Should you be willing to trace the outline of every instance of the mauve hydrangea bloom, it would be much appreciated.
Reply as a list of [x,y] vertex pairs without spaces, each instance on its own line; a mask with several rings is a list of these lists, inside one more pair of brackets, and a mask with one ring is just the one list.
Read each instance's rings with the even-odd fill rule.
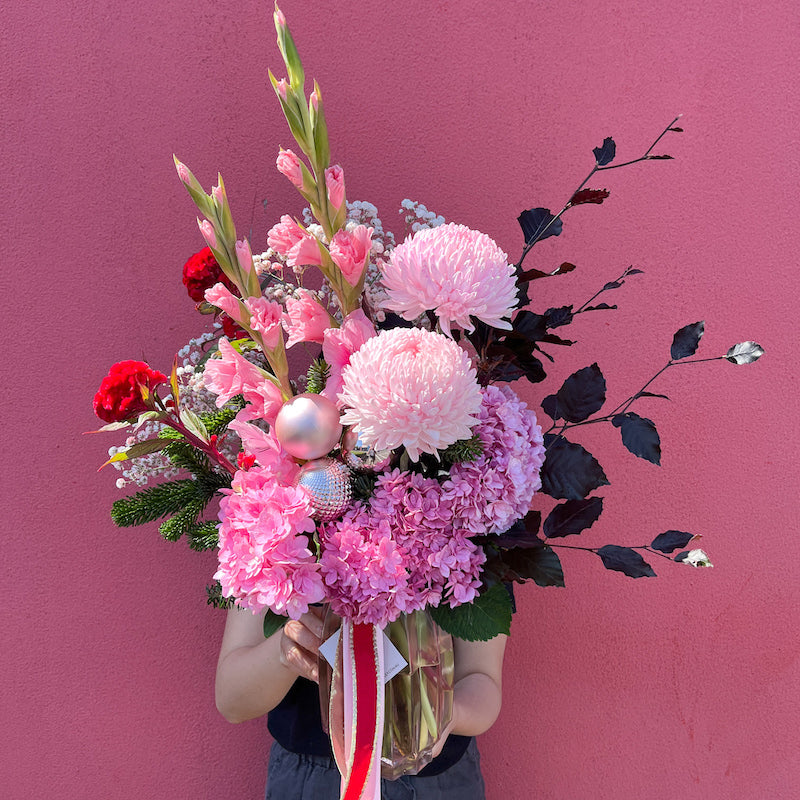
[[485,558],[484,552],[468,539],[468,531],[453,528],[450,503],[437,480],[412,473],[395,470],[379,476],[375,491],[368,506],[359,504],[350,509],[341,520],[330,522],[323,527],[320,565],[327,588],[327,596],[335,613],[362,622],[384,625],[396,619],[400,614],[446,602],[453,606],[470,602],[476,597],[481,584],[480,571]]
[[454,464],[443,486],[452,508],[454,524],[469,530],[471,534],[500,533],[509,529],[514,522],[527,514],[534,494],[541,486],[540,471],[545,459],[542,433],[534,412],[508,388],[489,385],[482,390],[483,400],[479,414],[479,422],[474,429],[483,447],[483,455],[472,461]]
[[341,424],[357,426],[365,443],[379,449],[393,449],[403,445],[412,460],[418,460],[421,452],[434,454],[461,439],[469,438],[481,403],[481,396],[475,372],[465,351],[445,336],[420,329],[395,328],[370,339],[350,357],[350,362],[343,372],[343,386],[339,398],[345,410]]
[[225,597],[236,597],[238,605],[257,612],[267,608],[278,614],[287,614],[295,620],[308,610],[309,604],[321,601],[326,595],[317,560],[309,549],[306,534],[314,531],[315,526],[311,516],[311,506],[307,493],[299,488],[280,485],[270,469],[254,468],[236,473],[230,490],[222,490],[224,496],[220,502],[219,555],[219,568],[214,577],[219,580]]
[[393,250],[383,270],[383,280],[388,296],[385,307],[411,321],[426,311],[433,310],[437,315],[443,330],[449,332],[453,323],[468,331],[474,330],[470,315],[496,328],[511,329],[508,319],[517,305],[517,291],[514,267],[508,263],[508,257],[488,235],[453,223],[418,231]]

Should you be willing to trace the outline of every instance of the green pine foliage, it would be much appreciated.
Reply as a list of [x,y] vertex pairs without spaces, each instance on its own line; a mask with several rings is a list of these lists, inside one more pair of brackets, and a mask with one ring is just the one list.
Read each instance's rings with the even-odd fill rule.
[[186,505],[159,526],[159,531],[162,536],[169,541],[176,541],[194,526],[197,525],[198,518],[204,509],[207,502],[203,498],[199,498],[186,504]]
[[151,486],[129,497],[115,501],[112,506],[111,517],[115,524],[121,527],[130,527],[149,523],[178,512],[188,504],[197,499],[197,491],[194,479],[181,479]]
[[449,464],[468,462],[477,459],[483,452],[482,442],[476,433],[470,439],[460,440],[451,445],[442,452],[442,460]]
[[211,520],[197,523],[190,527],[187,531],[187,536],[190,548],[196,551],[202,551],[216,548],[218,544],[218,522]]
[[373,473],[354,473],[351,479],[351,485],[354,499],[359,501],[366,502],[372,497],[377,480],[377,476]]
[[223,598],[221,586],[218,581],[214,583],[206,586],[207,604],[220,609],[229,609],[234,607],[235,602],[233,598]]
[[330,367],[321,356],[311,363],[307,372],[307,381],[306,392],[318,394],[322,392],[330,375]]

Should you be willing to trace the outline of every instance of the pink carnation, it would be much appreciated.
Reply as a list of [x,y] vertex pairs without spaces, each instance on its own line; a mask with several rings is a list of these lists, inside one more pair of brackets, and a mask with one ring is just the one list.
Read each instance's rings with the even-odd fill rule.
[[364,272],[371,246],[371,240],[373,229],[359,224],[351,230],[340,230],[333,237],[329,247],[331,258],[342,273],[345,279],[352,286],[356,286]]
[[448,332],[453,323],[467,330],[474,330],[470,315],[496,328],[511,329],[508,319],[517,305],[517,291],[514,267],[509,265],[507,256],[488,235],[451,223],[418,231],[393,250],[383,271],[383,282],[389,297],[384,306],[409,320],[413,320],[425,311],[434,310],[444,331]]
[[396,329],[383,332],[367,341],[351,358],[343,373],[343,388],[340,394],[340,402],[346,410],[341,419],[343,424],[356,426],[366,443],[380,449],[405,447],[412,460],[418,460],[421,452],[434,454],[460,439],[469,438],[481,403],[481,396],[475,372],[465,351],[447,337],[421,329]]
[[454,525],[465,528],[473,534],[498,533],[504,532],[529,511],[533,496],[541,486],[540,471],[545,459],[542,433],[534,412],[508,388],[489,385],[482,390],[483,398],[478,423],[473,430],[481,440],[483,454],[475,460],[452,465],[449,478],[441,485],[452,507]]
[[316,301],[311,293],[301,289],[299,298],[287,298],[286,303],[286,312],[282,317],[283,325],[289,335],[286,345],[287,349],[300,341],[323,343],[324,339],[324,333],[331,323],[330,317],[325,309]]
[[280,485],[269,469],[255,468],[235,473],[231,490],[222,490],[225,495],[220,502],[219,568],[214,577],[219,580],[225,597],[235,597],[238,605],[257,612],[267,607],[278,614],[286,614],[295,619],[307,611],[309,604],[321,601],[326,593],[316,559],[310,550],[307,534],[314,531],[310,501],[304,489]]
[[323,358],[330,368],[330,373],[322,394],[336,403],[342,387],[342,374],[345,367],[349,364],[350,358],[366,341],[376,335],[375,329],[362,309],[357,309],[349,314],[344,320],[340,328],[329,328],[324,332],[323,351]]

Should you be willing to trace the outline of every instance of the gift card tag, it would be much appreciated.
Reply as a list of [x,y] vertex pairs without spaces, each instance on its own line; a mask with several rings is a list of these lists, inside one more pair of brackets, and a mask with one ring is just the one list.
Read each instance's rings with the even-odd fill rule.
[[[384,632],[383,637],[384,659],[384,672],[383,679],[384,683],[388,682],[406,666],[406,661]],[[336,652],[340,635],[340,629],[337,629],[325,642],[320,645],[319,651],[330,665],[333,666],[336,656]]]

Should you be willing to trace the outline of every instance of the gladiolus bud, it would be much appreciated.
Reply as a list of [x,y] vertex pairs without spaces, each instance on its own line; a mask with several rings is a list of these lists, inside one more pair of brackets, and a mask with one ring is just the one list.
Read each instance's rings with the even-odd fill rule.
[[186,165],[179,161],[180,160],[175,159],[175,164],[177,172],[181,181],[185,184],[191,184],[191,174],[189,170]]
[[335,165],[325,169],[325,178],[329,201],[334,210],[338,211],[345,199],[345,191],[343,171],[340,165]]
[[284,28],[286,27],[286,21],[285,16],[276,3],[275,5],[274,18],[276,26]]
[[198,217],[197,221],[199,229],[209,247],[213,249],[217,249],[217,240],[215,231],[213,225],[207,220],[200,220]]
[[303,189],[303,177],[301,163],[298,157],[293,151],[281,149],[277,158],[276,163],[277,169],[291,181],[296,188]]
[[310,108],[317,113],[318,109],[319,98],[316,90],[311,92],[309,99]]
[[245,275],[248,275],[252,271],[253,267],[252,251],[248,241],[245,239],[236,241],[235,248],[238,264]]
[[276,89],[279,96],[283,102],[287,100],[289,86],[286,79],[282,78],[281,80],[277,82]]
[[212,186],[211,194],[215,201],[220,207],[224,207],[224,194],[222,188],[218,185]]

